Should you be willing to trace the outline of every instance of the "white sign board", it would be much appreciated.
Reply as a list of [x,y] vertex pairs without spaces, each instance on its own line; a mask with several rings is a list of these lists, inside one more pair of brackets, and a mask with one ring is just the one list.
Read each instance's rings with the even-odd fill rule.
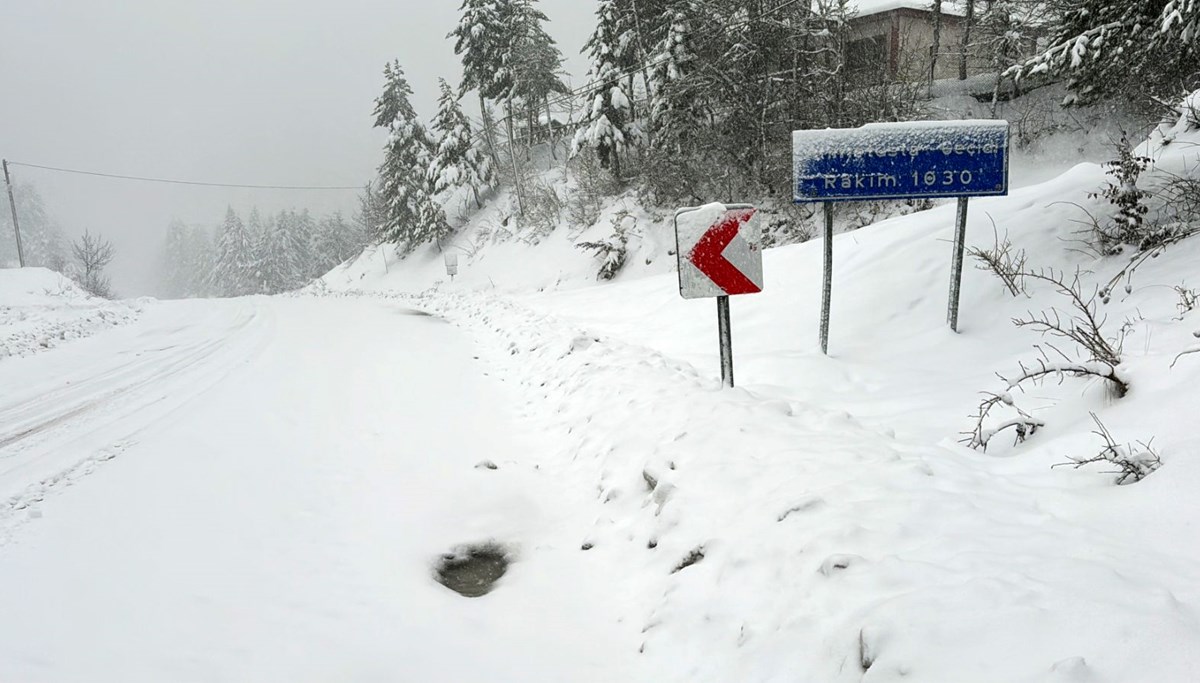
[[714,203],[699,207],[682,209],[676,212],[675,218],[680,295],[687,299],[716,297],[760,292],[763,288],[763,273],[760,223],[757,210],[752,206]]

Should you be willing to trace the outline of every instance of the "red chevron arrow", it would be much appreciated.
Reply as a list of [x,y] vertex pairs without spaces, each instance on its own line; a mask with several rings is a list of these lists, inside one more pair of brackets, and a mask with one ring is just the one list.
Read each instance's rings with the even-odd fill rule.
[[738,235],[741,225],[749,221],[756,211],[755,209],[729,210],[722,219],[709,228],[687,255],[687,259],[728,295],[746,294],[762,292],[761,288],[751,280],[723,256],[723,251]]

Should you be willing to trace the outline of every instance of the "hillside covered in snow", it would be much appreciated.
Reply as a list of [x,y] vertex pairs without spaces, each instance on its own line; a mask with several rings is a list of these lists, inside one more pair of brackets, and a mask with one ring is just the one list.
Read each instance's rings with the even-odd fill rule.
[[646,680],[1185,681],[1200,663],[1200,547],[1192,490],[1200,481],[1200,442],[1189,420],[1200,400],[1195,228],[1182,221],[1200,139],[1193,98],[1132,153],[1149,161],[1137,181],[1150,219],[1165,232],[1149,243],[1121,245],[1105,228],[1120,214],[1105,188],[1130,189],[1109,164],[1080,163],[1047,180],[1035,159],[1017,161],[1009,196],[971,201],[959,335],[944,325],[955,212],[949,203],[854,229],[845,213],[835,241],[831,355],[823,356],[817,343],[822,240],[767,249],[765,293],[732,300],[737,390],[720,390],[713,302],[682,300],[677,291],[670,221],[625,197],[604,207],[605,221],[637,227],[616,282],[595,284],[597,259],[580,247],[589,231],[558,229],[536,239],[471,246],[498,221],[498,201],[473,217],[457,239],[459,274],[451,281],[435,248],[400,259],[382,246],[335,270],[308,291],[327,295],[398,297],[470,331],[521,405],[521,412],[547,439],[547,450],[501,463],[497,478],[533,471],[578,496],[557,527],[524,537],[463,539],[510,544],[519,560],[483,609],[514,609],[505,591],[528,592],[571,545],[588,568],[580,590],[603,590],[613,601],[605,615],[579,615],[580,620],[610,619]]

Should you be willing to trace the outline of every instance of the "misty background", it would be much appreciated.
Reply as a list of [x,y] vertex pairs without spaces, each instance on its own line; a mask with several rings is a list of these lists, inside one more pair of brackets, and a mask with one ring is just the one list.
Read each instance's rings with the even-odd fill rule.
[[[427,121],[435,112],[438,76],[457,86],[462,68],[446,35],[458,24],[458,0],[205,0],[125,0],[118,4],[79,0],[7,3],[0,26],[0,154],[11,161],[125,175],[235,184],[361,187],[375,175],[386,133],[371,126],[373,102],[383,86],[382,67],[398,58],[414,89],[413,104]],[[13,167],[14,182],[33,184],[70,241],[88,229],[111,240],[118,254],[108,270],[119,297],[153,294],[166,227],[175,218],[189,224],[218,225],[228,205],[244,215],[254,206],[267,213],[289,208],[354,215],[358,191],[296,191],[218,188],[147,183]],[[594,26],[595,0],[540,0],[563,55],[570,85],[578,87],[586,74],[587,61],[579,52]],[[479,116],[473,97],[462,101],[469,116]]]

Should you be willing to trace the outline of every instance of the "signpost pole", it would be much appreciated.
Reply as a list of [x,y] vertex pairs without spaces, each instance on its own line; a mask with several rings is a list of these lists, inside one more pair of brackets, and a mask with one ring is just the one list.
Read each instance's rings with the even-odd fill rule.
[[18,213],[15,203],[12,185],[9,173],[7,159],[2,161],[3,170],[12,217],[15,234],[18,257],[18,263],[21,268],[25,267],[25,261],[21,236],[18,220]]
[[721,369],[723,386],[730,388],[734,386],[730,315],[729,296],[717,296],[718,323],[720,343]]
[[824,222],[824,249],[823,290],[822,307],[820,323],[820,341],[822,353],[828,356],[828,343],[830,320],[833,256],[832,248],[833,236],[833,202],[823,202]]
[[964,196],[957,199],[957,207],[956,227],[948,310],[948,323],[953,332],[958,332],[958,317],[965,244],[967,212],[969,198]]

